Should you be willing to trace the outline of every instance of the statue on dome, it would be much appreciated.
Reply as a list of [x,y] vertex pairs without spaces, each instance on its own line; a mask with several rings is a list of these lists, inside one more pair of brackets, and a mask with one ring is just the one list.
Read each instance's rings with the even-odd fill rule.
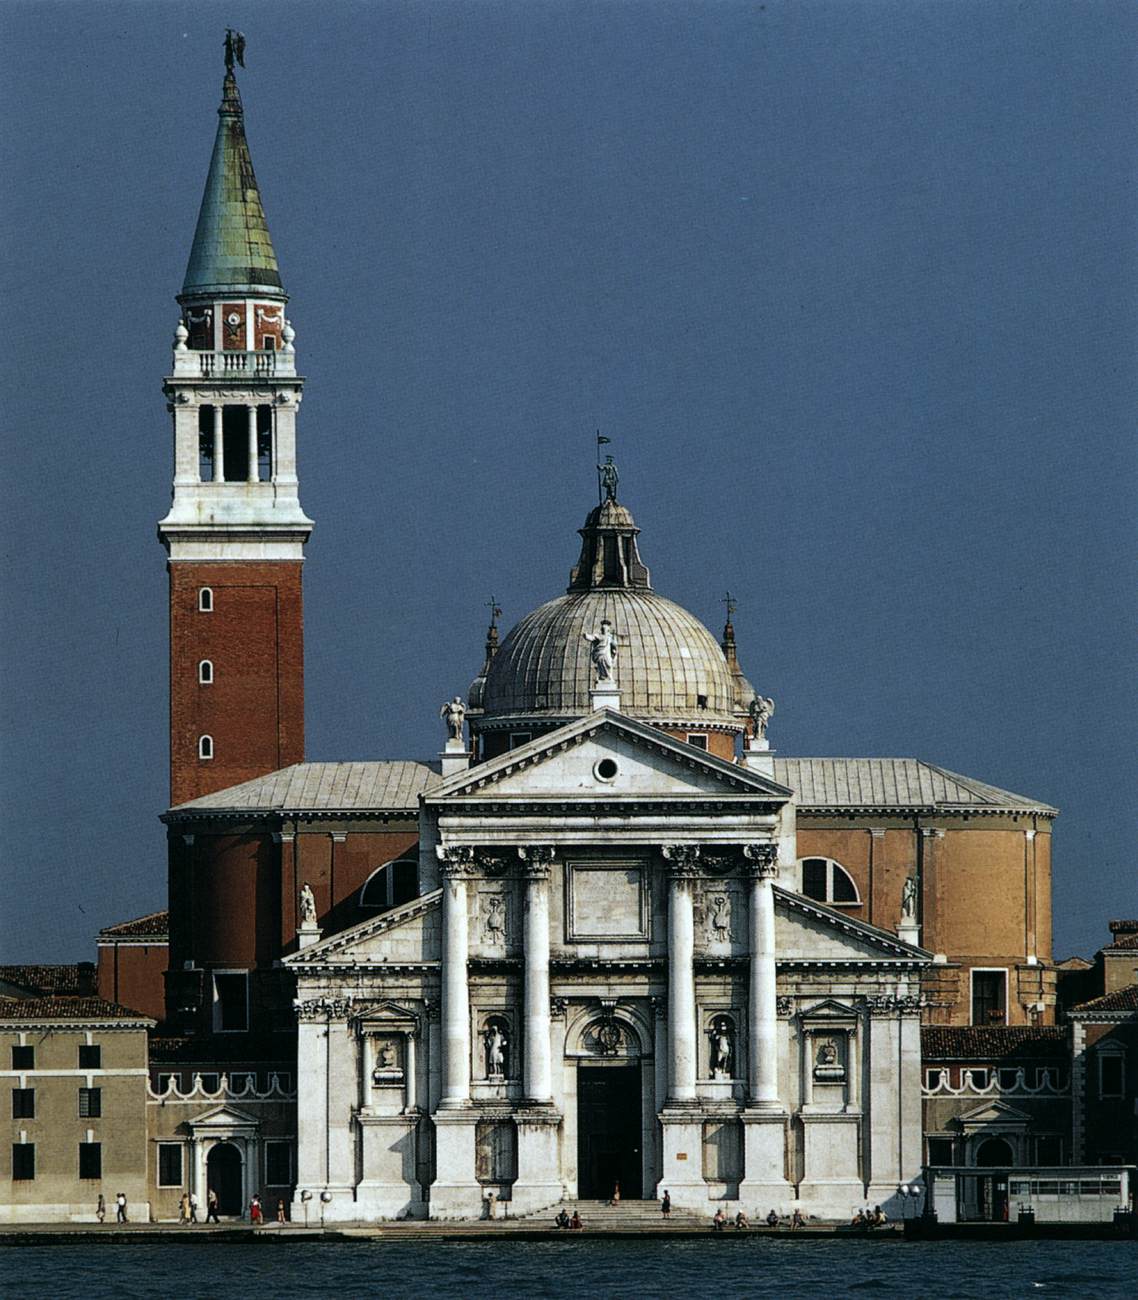
[[449,739],[461,742],[463,738],[463,727],[466,711],[466,707],[460,696],[456,695],[453,699],[444,703],[441,708],[439,716],[445,721],[449,732]]
[[227,29],[225,41],[225,63],[227,71],[231,73],[235,62],[244,69],[245,38],[242,33],[233,29]]
[[772,698],[755,695],[748,706],[748,713],[753,725],[753,735],[757,738],[765,737],[769,722],[775,711],[775,704]]
[[591,633],[583,631],[582,636],[591,646],[591,660],[596,671],[598,683],[615,682],[615,671],[618,649],[616,636],[610,621],[602,618],[599,630]]
[[612,455],[607,455],[603,464],[597,467],[600,478],[600,485],[605,495],[606,500],[616,500],[616,489],[619,482],[619,474]]
[[308,882],[304,882],[300,891],[300,927],[306,927],[315,926],[317,922],[316,904],[313,890]]
[[915,923],[917,910],[917,890],[916,879],[912,876],[908,876],[904,883],[901,901],[901,915],[903,923]]

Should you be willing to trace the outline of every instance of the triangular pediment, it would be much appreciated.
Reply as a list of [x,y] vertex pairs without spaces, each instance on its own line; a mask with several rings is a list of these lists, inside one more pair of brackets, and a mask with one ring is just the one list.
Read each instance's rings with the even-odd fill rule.
[[972,1126],[984,1126],[998,1124],[1013,1126],[1027,1125],[1033,1118],[1028,1114],[1002,1101],[991,1101],[958,1116],[958,1121],[961,1125]]
[[772,779],[674,739],[648,724],[605,710],[577,720],[490,761],[448,778],[425,795],[425,803],[432,805],[483,799],[614,801],[652,799],[760,799],[781,806],[793,796]]
[[411,901],[335,934],[285,958],[284,963],[298,971],[311,970],[348,963],[400,965],[438,961],[440,952],[441,890],[435,890]]
[[831,1022],[835,1020],[856,1018],[858,1014],[857,1008],[830,998],[826,998],[800,1012],[799,1019],[808,1022],[813,1020]]
[[802,961],[927,963],[932,961],[932,953],[901,940],[894,935],[858,920],[842,912],[776,886],[774,890],[776,906],[776,951],[780,961]]
[[258,1117],[226,1103],[224,1103],[206,1110],[188,1122],[194,1130],[224,1129],[229,1130],[259,1125]]

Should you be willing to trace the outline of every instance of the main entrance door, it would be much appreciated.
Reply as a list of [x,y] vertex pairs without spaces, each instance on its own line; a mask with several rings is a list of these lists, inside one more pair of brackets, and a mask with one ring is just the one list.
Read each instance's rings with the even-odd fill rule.
[[225,1215],[242,1215],[244,1210],[242,1180],[242,1160],[240,1152],[232,1143],[222,1142],[210,1149],[207,1159],[207,1186],[218,1194],[219,1213]]
[[580,1065],[577,1074],[578,1134],[578,1194],[581,1199],[609,1199],[618,1181],[622,1197],[636,1199],[642,1196],[642,1155],[641,1066],[594,1066]]

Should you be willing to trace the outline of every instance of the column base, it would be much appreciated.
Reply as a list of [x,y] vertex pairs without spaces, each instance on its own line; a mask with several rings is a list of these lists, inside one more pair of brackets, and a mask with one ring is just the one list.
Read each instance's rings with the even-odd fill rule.
[[483,1189],[476,1179],[476,1132],[477,1114],[467,1105],[455,1102],[447,1110],[442,1102],[434,1115],[436,1142],[436,1178],[430,1189],[430,1218],[435,1219],[478,1219],[483,1215]]
[[741,1117],[744,1128],[744,1176],[739,1186],[738,1199],[756,1221],[772,1209],[784,1214],[789,1203],[795,1200],[795,1189],[786,1177],[786,1159],[788,1115],[775,1103],[751,1103]]
[[511,1190],[510,1210],[513,1215],[520,1215],[535,1212],[558,1204],[565,1196],[565,1188],[560,1176],[560,1134],[562,1116],[551,1104],[537,1105],[515,1113],[518,1147],[518,1175]]
[[678,1207],[707,1211],[709,1192],[702,1171],[702,1118],[697,1101],[670,1101],[659,1114],[662,1131],[662,1174],[657,1187],[657,1198],[661,1198],[666,1190],[670,1192],[672,1203]]
[[379,1115],[359,1113],[357,1119],[361,1134],[362,1178],[356,1189],[357,1217],[397,1218],[424,1217],[425,1201],[417,1176],[417,1115]]

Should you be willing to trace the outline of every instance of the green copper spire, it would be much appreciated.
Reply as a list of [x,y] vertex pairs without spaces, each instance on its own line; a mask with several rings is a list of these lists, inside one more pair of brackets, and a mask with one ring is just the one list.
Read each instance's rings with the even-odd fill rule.
[[184,282],[181,297],[267,294],[282,295],[282,286],[245,135],[242,105],[233,70],[228,66],[224,82],[219,125]]

